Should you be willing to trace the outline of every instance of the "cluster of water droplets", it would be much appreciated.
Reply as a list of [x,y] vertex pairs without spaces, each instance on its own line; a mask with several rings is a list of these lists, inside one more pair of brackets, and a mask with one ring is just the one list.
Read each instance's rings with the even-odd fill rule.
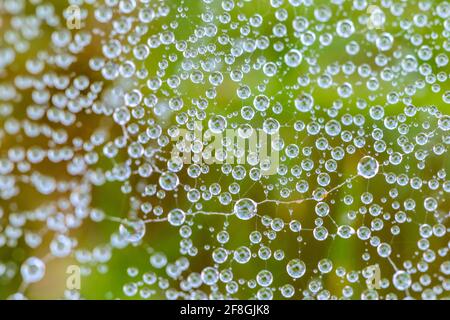
[[[60,295],[66,298],[218,299],[222,298],[291,299],[433,299],[449,297],[450,273],[448,222],[450,115],[450,92],[448,66],[450,47],[450,2],[421,0],[402,1],[235,0],[172,1],[128,0],[71,0],[66,3],[80,7],[81,29],[67,29],[68,14],[63,3],[43,0],[3,0],[0,7],[0,285],[6,288],[0,295],[14,299],[40,297],[40,282],[60,283]],[[280,155],[276,160],[260,159],[261,142],[253,153],[240,146],[228,132],[248,141],[254,132],[263,132],[269,139],[269,153]],[[127,279],[119,290],[106,286],[85,292],[82,286],[97,274],[122,283],[124,277],[117,277],[118,267]],[[56,271],[74,264],[81,267],[81,289],[65,289],[65,275]],[[208,137],[224,135],[214,155],[208,148]],[[370,285],[375,264],[382,274],[376,289]],[[243,162],[226,162],[227,157],[238,158],[244,151]],[[276,165],[275,173],[267,175],[267,168]]]

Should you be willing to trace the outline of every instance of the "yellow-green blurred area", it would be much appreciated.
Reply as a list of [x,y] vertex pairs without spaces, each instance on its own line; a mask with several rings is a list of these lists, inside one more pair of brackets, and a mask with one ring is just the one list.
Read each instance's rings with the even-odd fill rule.
[[[17,163],[12,171],[2,175],[1,187],[13,176],[18,193],[0,200],[0,298],[5,299],[19,292],[31,299],[58,299],[64,297],[68,265],[79,265],[82,269],[80,296],[87,299],[141,299],[140,290],[133,297],[124,294],[124,285],[132,283],[140,289],[151,289],[150,299],[167,299],[171,292],[186,292],[180,298],[197,298],[196,291],[221,293],[223,298],[255,299],[261,287],[256,278],[260,270],[269,270],[273,277],[273,299],[285,299],[279,289],[288,283],[296,290],[293,299],[313,297],[342,298],[345,286],[353,287],[352,299],[379,297],[443,298],[449,297],[448,218],[448,172],[450,168],[448,152],[449,132],[438,126],[438,120],[449,113],[449,64],[439,65],[435,58],[448,56],[450,27],[448,1],[385,1],[167,0],[74,1],[0,0],[0,61],[5,58],[5,50],[14,50],[14,63],[0,65],[0,159],[8,158],[10,150],[17,147],[50,150],[66,146],[73,149],[73,156],[85,159],[94,153],[99,157],[80,174],[69,174],[68,165],[73,159],[53,162],[46,158],[21,172]],[[285,146],[296,144],[300,151],[298,156],[289,159],[283,149],[280,153],[280,165],[288,170],[253,181],[248,175],[240,181],[223,172],[223,164],[213,164],[197,178],[189,177],[189,163],[178,174],[180,184],[176,190],[144,195],[145,185],[157,185],[161,173],[167,171],[167,162],[175,142],[159,145],[156,139],[144,143],[146,148],[158,150],[152,158],[128,160],[133,174],[125,181],[107,181],[96,185],[86,177],[91,172],[111,173],[114,167],[130,158],[125,146],[112,158],[105,157],[104,146],[129,130],[115,123],[113,116],[115,108],[125,106],[123,94],[138,89],[144,98],[158,100],[154,106],[144,106],[143,118],[131,120],[142,134],[149,127],[160,126],[164,136],[172,125],[184,130],[187,124],[176,124],[181,113],[187,114],[190,121],[200,119],[205,129],[212,115],[226,116],[229,130],[246,124],[260,130],[267,118],[276,119],[280,125],[279,134]],[[185,224],[191,227],[192,235],[182,238],[179,228],[165,221],[147,223],[145,236],[138,242],[111,249],[111,259],[81,263],[76,258],[76,251],[86,250],[95,256],[111,246],[113,235],[119,235],[120,219],[163,219],[174,207],[193,212],[232,213],[234,202],[247,197],[258,203],[258,215],[246,222],[230,214],[205,214],[187,215]],[[30,107],[39,93],[71,95],[65,88],[46,87],[44,77],[49,74],[74,78],[85,76],[93,83],[102,83],[101,91],[91,104],[76,112],[74,124],[68,125],[49,120],[48,110],[56,108],[51,98],[40,106],[47,112],[37,120],[29,119]],[[50,229],[49,222],[29,215],[40,207],[55,206],[55,214],[72,220],[76,209],[70,202],[71,195],[79,187],[89,203],[88,209],[104,213],[106,217],[101,222],[86,216],[78,226],[62,232],[74,240],[72,254],[61,258],[52,256],[49,245],[59,232]],[[119,67],[132,62],[137,70],[133,77],[106,80],[102,70],[92,70],[93,59],[102,58],[106,67],[105,47],[114,39],[123,45],[119,56],[110,60]],[[227,284],[220,281],[212,289],[205,285],[183,289],[192,273],[200,273],[209,266],[222,270],[230,268],[239,290],[227,295]],[[22,280],[20,266],[31,255],[46,261],[45,277],[39,282],[26,285]],[[33,171],[68,184],[68,189],[44,195],[30,184]],[[166,266],[155,269],[149,259],[159,252],[166,256],[169,266],[184,256],[189,260],[189,267],[176,277],[169,277]],[[357,163],[367,154],[376,158],[380,166],[379,173],[371,180],[357,175]],[[246,121],[241,115],[241,108],[251,105],[258,94],[270,98],[270,108]],[[379,264],[384,287],[370,293],[361,271],[374,264]],[[58,48],[52,40],[58,33],[70,34],[71,43],[79,37],[90,35],[90,43],[78,51],[67,45]],[[67,31],[64,12],[70,4],[81,7],[82,17],[81,29]],[[354,233],[347,239],[337,235],[337,228],[344,225],[357,230],[363,225],[371,229],[371,238],[363,241]],[[416,289],[398,290],[393,285],[393,275],[400,270],[408,270]],[[376,6],[386,14],[384,24],[375,30],[367,27],[370,6]],[[307,271],[300,279],[292,279],[286,271],[286,264],[293,259],[302,259]],[[222,193],[229,192],[233,201],[224,205],[216,195],[205,201],[204,194],[213,183],[220,183]],[[340,120],[342,129],[352,137],[348,140],[327,134],[323,127],[332,119]],[[14,121],[40,127],[43,133],[34,137],[23,129],[12,135],[7,129]],[[324,165],[338,146],[346,152],[335,171],[328,172]],[[240,264],[233,259],[233,252],[242,245],[250,248],[253,257],[248,263]],[[297,111],[294,100],[306,94],[313,96],[314,108],[307,112]],[[355,30],[347,39],[336,34],[336,25],[341,20],[352,20]],[[292,49],[302,52],[302,62],[294,69],[285,64],[285,54]],[[237,52],[248,39],[270,43],[267,48]],[[207,98],[207,90],[213,89],[208,77],[214,72],[222,72],[223,82],[214,88],[215,97]],[[382,129],[386,150],[377,153],[372,133],[375,128]],[[445,230],[444,235],[424,237],[419,231],[424,224]],[[392,47],[382,52],[375,39],[389,33],[393,39]],[[24,239],[28,231],[42,236],[42,243],[32,249]],[[143,178],[136,173],[140,164],[150,162],[154,169],[151,177]],[[57,145],[43,127],[65,134],[68,142]],[[214,263],[213,252],[221,247],[228,251],[228,257],[223,264]],[[314,162],[313,170],[305,170],[296,178],[291,170],[302,165],[307,158]],[[180,96],[184,104],[180,111],[168,110],[168,100]],[[317,263],[327,258],[334,264],[331,272],[321,274]],[[320,219],[315,209],[318,202],[327,202],[330,213]],[[203,198],[193,203],[186,198],[190,187],[200,190]],[[417,71],[405,72],[404,59],[409,56],[415,57]],[[328,230],[328,237],[321,241],[314,238],[314,229],[321,225]],[[104,132],[105,143],[86,147],[96,132]],[[439,206],[432,212],[424,210],[424,200],[429,197],[436,199]],[[267,77],[263,67],[268,61],[277,64],[276,76]],[[372,106],[383,106],[385,116],[376,121],[370,114]],[[390,257],[381,257],[377,251],[379,242],[390,244]],[[36,84],[25,89],[17,88],[19,77],[29,77]],[[45,67],[33,75],[26,64],[45,60]],[[149,55],[139,61],[134,50],[140,45],[149,48]],[[318,78],[325,74],[331,75],[332,83],[328,88],[319,87]],[[293,21],[302,16],[308,23],[302,31],[295,30]],[[153,284],[145,284],[142,276],[153,271],[159,279]],[[319,186],[318,176],[326,171],[331,181],[326,187]],[[252,91],[248,98],[240,99],[236,91],[246,85]],[[74,61],[68,68],[58,67],[57,60],[63,56]],[[352,86],[350,97],[340,97],[339,91],[345,83]],[[155,17],[148,23],[139,22],[146,7]],[[401,164],[390,164],[390,155],[396,152],[403,154]],[[252,244],[248,236],[255,231],[261,232],[262,241]],[[309,188],[304,194],[295,189],[300,180],[308,182]],[[300,221],[303,230],[291,232],[289,224],[292,220]],[[160,88],[150,90],[147,80],[161,79]],[[359,51],[350,56],[348,47],[351,42],[359,44]],[[424,45],[432,52],[431,58],[419,58]],[[175,40],[165,46],[160,40],[170,32]],[[144,203],[151,204],[153,211],[145,215],[139,206]],[[325,138],[329,145],[322,151],[317,146],[318,138]],[[421,178],[422,186],[416,189],[410,186],[413,177]],[[273,220],[278,218],[284,222],[283,228],[275,232]],[[380,75],[388,69],[393,75],[391,81],[382,80]],[[21,215],[28,217],[26,224],[12,228]],[[173,76],[182,81],[175,88],[167,84]],[[307,133],[311,124],[320,125],[318,134]],[[405,140],[414,145],[413,151],[404,153]],[[222,244],[218,239],[224,230],[230,239]],[[405,108],[416,106],[415,115],[405,115]],[[127,143],[138,140],[138,134],[128,133]],[[379,86],[371,91],[367,84],[375,78]],[[417,136],[427,135],[426,144],[417,144]],[[306,127],[299,131],[294,128],[296,121],[302,121]],[[382,212],[374,215],[369,212],[376,203]],[[412,209],[405,211],[405,203],[412,200],[416,203]],[[319,188],[325,190],[324,196],[312,199]],[[277,37],[276,30],[284,26],[286,35]],[[9,99],[5,92],[14,86],[14,97]],[[207,27],[217,29],[212,36],[205,35]],[[386,121],[398,122],[393,129],[386,128]],[[207,108],[200,110],[198,100],[207,101]],[[364,205],[362,198],[372,194],[373,200]],[[109,20],[101,23],[97,17],[110,14]],[[322,44],[324,34],[332,38],[328,45]],[[345,115],[353,119],[349,125],[342,124]],[[387,182],[386,174],[394,174],[394,182]],[[235,195],[230,192],[237,184],[241,187]],[[188,252],[179,252],[182,246],[192,247]],[[202,73],[202,79],[196,83],[192,78]],[[328,13],[330,17],[322,21],[317,17]],[[242,79],[236,81],[231,78],[241,72]],[[251,25],[255,19],[261,19],[261,25]],[[39,30],[33,37],[27,28]],[[355,147],[356,141],[363,139],[363,146]],[[214,65],[213,71],[206,71],[209,63]],[[136,76],[139,70],[146,70],[142,77]],[[427,154],[419,161],[417,152]],[[15,231],[23,234],[14,240]],[[270,258],[260,258],[269,251]],[[83,142],[74,148],[76,139]],[[247,172],[253,167],[243,164]],[[70,113],[66,105],[60,109]]]

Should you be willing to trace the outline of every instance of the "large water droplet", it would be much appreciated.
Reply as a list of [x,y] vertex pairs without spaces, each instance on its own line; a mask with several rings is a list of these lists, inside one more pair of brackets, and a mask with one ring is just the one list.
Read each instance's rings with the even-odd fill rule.
[[370,156],[364,156],[359,162],[357,166],[357,170],[359,175],[367,179],[373,178],[378,172],[379,168],[379,164],[377,160],[374,158]]
[[238,218],[244,220],[248,220],[255,216],[257,211],[257,203],[251,199],[247,198],[245,198],[238,200],[235,204],[234,208],[234,212]]
[[140,219],[135,219],[137,220],[132,220],[122,223],[119,228],[119,231],[126,241],[130,242],[135,243],[141,240],[145,234],[146,230],[145,222],[144,221]]

